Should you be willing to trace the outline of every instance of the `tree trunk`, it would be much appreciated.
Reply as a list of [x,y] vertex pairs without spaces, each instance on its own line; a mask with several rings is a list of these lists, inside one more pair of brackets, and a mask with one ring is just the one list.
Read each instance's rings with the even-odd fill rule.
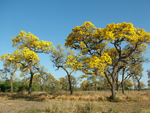
[[141,88],[140,87],[140,81],[138,80],[137,79],[138,83],[138,90],[139,92]]
[[69,86],[70,94],[71,96],[73,92],[72,89],[71,84],[70,75],[68,75]]
[[119,90],[119,86],[117,82],[117,93]]
[[[106,68],[104,72],[105,74],[105,78],[106,76],[107,80],[111,87],[111,94],[112,92],[111,98],[114,99],[116,98],[115,90],[116,84],[116,80],[117,76],[116,78],[117,75],[116,72],[117,72],[117,68],[115,67],[113,73],[111,75],[112,81],[112,83],[107,73],[107,69]],[[115,75],[116,73],[116,76]]]
[[31,92],[32,84],[33,77],[33,73],[31,73],[30,81],[29,86],[29,90],[28,95],[31,96]]
[[118,74],[117,72],[116,84],[117,89],[116,87],[118,93],[119,90],[119,86],[118,79]]
[[115,83],[112,83],[111,88],[112,97],[111,95],[112,99],[115,99],[116,98],[115,89]]
[[13,93],[13,87],[12,80],[9,80],[11,87],[11,91],[9,92]]
[[122,81],[121,86],[122,84],[122,94],[126,95],[125,94],[124,89],[124,85]]
[[122,94],[126,95],[125,94],[124,89],[124,75],[125,69],[123,67],[122,79],[122,84],[121,82],[122,88]]

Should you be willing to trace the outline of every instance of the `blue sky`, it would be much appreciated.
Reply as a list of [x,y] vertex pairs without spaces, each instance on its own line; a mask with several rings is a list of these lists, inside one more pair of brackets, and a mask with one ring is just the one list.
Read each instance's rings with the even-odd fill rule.
[[[36,36],[41,40],[53,42],[54,46],[57,46],[58,43],[61,43],[64,47],[65,40],[74,27],[82,25],[86,21],[90,21],[97,27],[101,28],[105,28],[107,24],[113,23],[131,22],[135,27],[144,28],[146,32],[150,32],[150,9],[149,4],[150,6],[150,1],[148,0],[104,0],[47,0],[0,0],[0,40],[1,38],[0,45],[0,56],[7,52],[11,53],[17,48],[12,48],[12,44],[11,37],[16,36],[22,30],[33,33]],[[41,61],[40,64],[45,66],[48,70],[55,78],[63,77],[67,74],[62,70],[55,71],[56,68],[54,68],[52,63],[50,60],[49,55],[45,54],[38,54]],[[142,81],[147,85],[147,74],[146,70],[150,68],[149,63],[144,63],[143,66],[144,68]],[[145,54],[148,58],[150,55],[150,50]],[[0,68],[4,67],[0,60]],[[74,76],[77,76],[82,73],[78,72]],[[147,48],[150,49],[150,47]]]

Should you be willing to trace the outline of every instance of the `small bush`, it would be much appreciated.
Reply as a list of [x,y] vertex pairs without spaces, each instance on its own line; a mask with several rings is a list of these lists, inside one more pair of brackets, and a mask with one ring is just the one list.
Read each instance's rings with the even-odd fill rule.
[[114,98],[110,96],[111,97],[107,97],[107,101],[112,102],[121,102],[122,100],[116,97],[117,98]]

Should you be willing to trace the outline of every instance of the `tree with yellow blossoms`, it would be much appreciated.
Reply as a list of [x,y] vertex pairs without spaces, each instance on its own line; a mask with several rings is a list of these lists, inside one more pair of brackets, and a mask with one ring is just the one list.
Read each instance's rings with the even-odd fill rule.
[[52,46],[52,42],[44,41],[45,40],[39,41],[39,38],[35,36],[31,33],[30,32],[26,33],[25,31],[20,31],[20,33],[15,37],[11,37],[12,41],[13,41],[13,45],[11,46],[16,47],[17,47],[17,49],[13,54],[18,61],[17,62],[21,64],[20,69],[23,73],[30,73],[31,77],[30,76],[29,89],[29,95],[31,95],[31,91],[33,76],[35,73],[39,73],[40,71],[39,63],[40,59],[39,59],[37,54],[35,53],[47,53],[47,54],[54,50],[55,49],[53,45]]
[[126,79],[123,84],[124,84],[126,90],[127,89],[131,89],[134,85],[131,80],[132,79]]
[[[98,28],[94,26],[91,22],[86,22],[80,26],[76,26],[69,35],[66,40],[65,46],[76,50],[80,50],[80,52],[84,55],[86,54],[88,57],[82,61],[84,62],[82,63],[86,63],[86,67],[83,70],[84,73],[88,73],[88,69],[93,69],[97,68],[100,73],[104,75],[107,79],[111,87],[112,96],[110,97],[115,98],[116,96],[115,91],[116,81],[117,75],[118,77],[117,71],[119,67],[120,63],[124,62],[125,63],[126,61],[134,52],[139,50],[138,48],[144,52],[146,47],[146,43],[150,43],[150,33],[148,33],[143,29],[138,28],[134,28],[132,23],[124,23],[126,22],[115,24],[116,23],[109,24],[104,28]],[[107,71],[110,70],[112,71]]]
[[61,68],[67,73],[69,85],[70,94],[74,93],[73,92],[72,88],[71,85],[72,87],[71,78],[71,74],[76,70],[78,69],[76,68],[81,68],[81,66],[82,66],[80,62],[77,61],[78,57],[79,56],[76,56],[73,50],[71,50],[67,49],[66,52],[64,50],[61,45],[62,44],[58,44],[57,47],[58,50],[53,51],[51,56],[51,60],[53,63],[56,68],[57,66],[57,70]]
[[3,61],[3,69],[1,70],[2,74],[1,72],[1,78],[2,78],[9,81],[10,82],[11,90],[10,92],[12,93],[13,91],[13,84],[12,83],[16,72],[19,67],[19,64],[15,62],[18,60],[14,58],[16,57],[12,55],[14,54],[6,53],[1,56],[0,57],[1,61]]

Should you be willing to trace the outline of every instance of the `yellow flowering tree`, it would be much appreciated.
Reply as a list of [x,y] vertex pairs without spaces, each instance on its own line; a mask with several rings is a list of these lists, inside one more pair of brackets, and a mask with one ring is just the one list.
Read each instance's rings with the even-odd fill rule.
[[132,88],[134,85],[131,80],[132,79],[126,79],[123,84],[124,84],[125,88],[128,89]]
[[80,64],[82,63],[77,60],[79,57],[75,55],[74,51],[72,50],[67,49],[66,52],[64,50],[61,45],[62,44],[58,44],[57,47],[58,50],[53,51],[51,56],[51,60],[53,63],[56,68],[57,66],[57,70],[61,68],[67,73],[69,85],[70,94],[74,93],[73,92],[72,88],[71,85],[72,87],[71,78],[71,74],[76,70],[78,69],[76,68],[81,68],[82,65]]
[[[110,84],[111,88],[112,96],[110,97],[114,98],[116,97],[115,93],[116,79],[118,75],[117,73],[118,67],[120,63],[125,62],[127,58],[131,58],[130,57],[134,52],[139,50],[137,48],[147,48],[146,43],[150,43],[150,33],[148,33],[143,29],[138,28],[134,28],[132,23],[124,23],[126,22],[115,24],[116,23],[109,24],[104,28],[97,28],[90,22],[84,22],[83,25],[73,28],[71,33],[69,35],[66,40],[65,46],[68,47],[78,50],[80,50],[81,53],[85,55],[85,53],[88,57],[88,58],[83,60],[86,65],[87,69],[90,68],[90,69],[97,68],[107,79]],[[83,71],[83,72],[87,73],[87,70]],[[113,54],[111,54],[111,51],[113,51]]]
[[1,72],[1,78],[2,78],[9,81],[10,82],[11,90],[10,92],[12,93],[13,91],[13,84],[12,84],[15,74],[15,73],[17,70],[19,66],[19,65],[16,61],[18,60],[15,58],[16,57],[12,55],[14,54],[6,53],[1,56],[0,57],[1,61],[3,61],[3,69],[1,70],[2,74]]
[[23,65],[21,65],[20,69],[23,73],[22,76],[25,73],[30,73],[31,77],[30,76],[29,91],[29,95],[31,95],[31,91],[33,76],[35,73],[39,73],[40,72],[39,61],[40,61],[37,54],[35,53],[47,53],[47,54],[54,50],[55,49],[53,45],[52,46],[52,42],[44,41],[45,40],[39,41],[39,38],[35,36],[31,33],[30,32],[26,33],[25,31],[20,31],[20,33],[15,37],[11,37],[13,44],[12,46],[15,47],[17,47],[17,49],[14,53],[14,56],[19,60],[18,62]]

